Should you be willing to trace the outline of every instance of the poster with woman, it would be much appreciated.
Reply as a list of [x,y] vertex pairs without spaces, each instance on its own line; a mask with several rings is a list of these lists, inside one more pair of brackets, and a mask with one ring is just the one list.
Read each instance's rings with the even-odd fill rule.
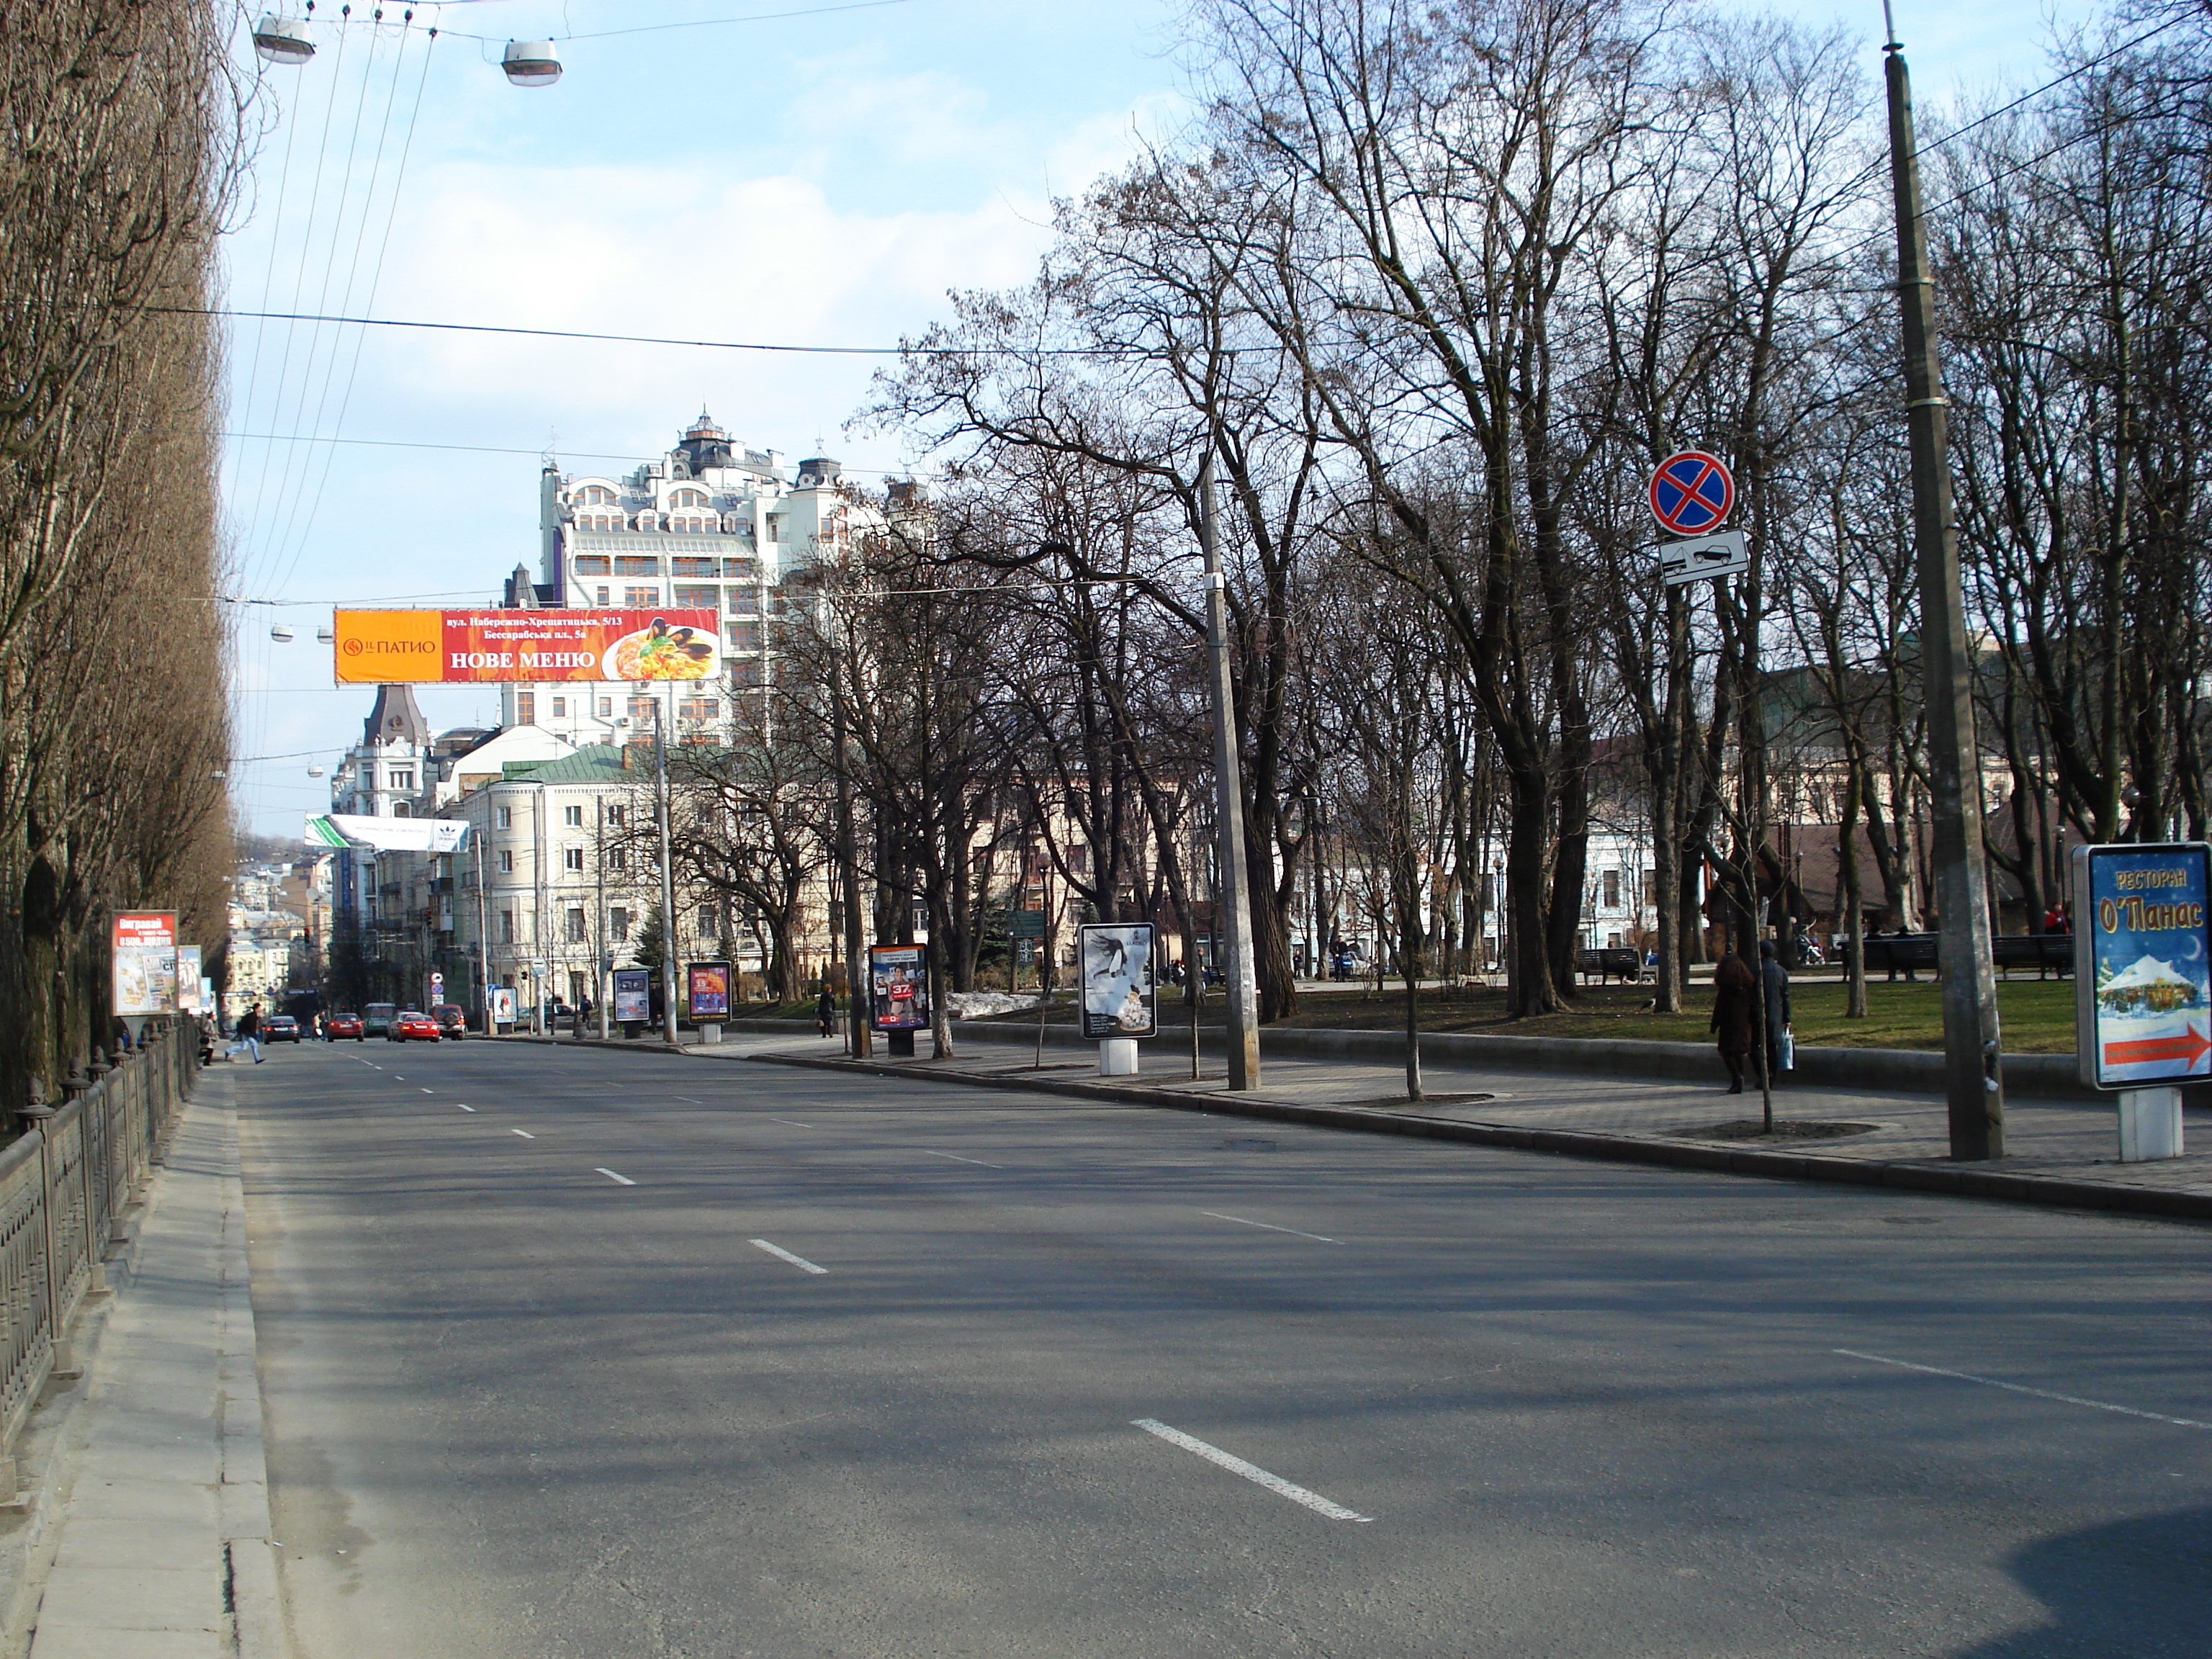
[[930,1022],[927,977],[927,947],[917,944],[871,945],[870,967],[872,1021],[876,1030],[883,1031],[915,1031],[927,1029]]
[[1153,927],[1148,924],[1083,924],[1079,929],[1078,958],[1084,1036],[1088,1039],[1148,1038],[1154,1034]]

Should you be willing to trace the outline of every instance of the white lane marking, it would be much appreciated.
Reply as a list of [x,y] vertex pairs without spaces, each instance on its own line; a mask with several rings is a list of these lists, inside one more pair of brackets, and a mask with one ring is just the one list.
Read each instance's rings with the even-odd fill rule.
[[1133,1419],[1133,1425],[1301,1504],[1333,1519],[1367,1523],[1373,1520],[1277,1476],[1228,1452],[1152,1419]]
[[627,1187],[635,1187],[637,1182],[611,1170],[594,1165],[595,1170],[616,1182]]
[[994,1169],[1003,1169],[1006,1166],[954,1154],[945,1153],[927,1149],[915,1149],[928,1155]]
[[465,1104],[459,1104],[459,1109],[473,1114],[477,1109]]
[[427,1086],[422,1085],[418,1085],[421,1089],[421,1092],[430,1093],[434,1093],[434,1090]]
[[520,1137],[526,1139],[535,1139],[534,1134],[530,1132],[521,1130],[518,1128],[512,1128],[510,1133]]
[[1833,1352],[1905,1370],[1972,1382],[2035,1397],[2181,1426],[2212,1430],[2212,1423],[2168,1415],[2025,1386],[1966,1372],[1924,1365],[1839,1347]]
[[756,1247],[772,1255],[812,1274],[825,1274],[828,1270],[765,1240],[757,1238],[749,1241]]
[[706,1103],[687,1097],[675,1096],[671,1097],[686,1102],[687,1103],[705,1104]]
[[801,1123],[795,1121],[772,1116],[771,1121],[795,1127],[805,1127],[812,1129],[815,1126]]
[[1341,1241],[1328,1237],[1255,1221],[1220,1212],[1205,1212],[1203,1213],[1212,1218],[1322,1242],[1338,1243]]

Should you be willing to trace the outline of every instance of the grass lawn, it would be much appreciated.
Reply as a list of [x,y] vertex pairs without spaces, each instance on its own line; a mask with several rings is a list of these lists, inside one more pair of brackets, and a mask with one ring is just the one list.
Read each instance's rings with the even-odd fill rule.
[[[1645,1012],[1649,987],[1585,988],[1571,1012],[1517,1021],[1506,1018],[1503,990],[1424,991],[1421,1028],[1437,1031],[1480,1031],[1499,1035],[1707,1042],[1711,992],[1700,985],[1689,990],[1689,1012],[1672,1017]],[[1839,981],[1799,982],[1792,986],[1793,1030],[1801,1045],[1941,1050],[1940,987],[1931,981],[1891,983],[1877,980],[1868,987],[1869,1018],[1845,1019],[1845,988]],[[2013,1053],[2073,1053],[2075,999],[2072,981],[2021,980],[1999,982],[1998,996],[2005,1050]],[[1278,1026],[1339,1029],[1403,1029],[1403,991],[1395,986],[1383,996],[1346,992],[1305,994],[1296,1014]],[[1158,1016],[1168,1030],[1184,1025],[1188,1016],[1173,988],[1164,988]],[[1225,1010],[1217,990],[1205,1004],[1200,1024],[1220,1025]],[[1051,1012],[1054,1024],[1072,1020],[1073,1012],[1063,1003]],[[1036,1016],[1018,1012],[997,1018],[1012,1024],[1033,1023]]]

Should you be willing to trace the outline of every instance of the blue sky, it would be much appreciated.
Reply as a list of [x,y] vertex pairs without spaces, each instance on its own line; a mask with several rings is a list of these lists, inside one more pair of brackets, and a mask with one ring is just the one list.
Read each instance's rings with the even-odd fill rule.
[[[888,345],[941,315],[945,289],[1019,283],[1047,242],[1049,204],[1127,159],[1140,135],[1171,132],[1184,110],[1174,4],[917,0],[710,27],[647,27],[802,8],[793,0],[478,0],[419,7],[403,41],[399,3],[385,4],[386,30],[322,28],[313,63],[265,72],[258,155],[225,254],[231,307],[768,342]],[[471,603],[490,597],[517,562],[536,562],[536,474],[547,446],[578,467],[659,453],[703,404],[744,442],[797,458],[821,441],[865,477],[911,459],[884,438],[845,440],[840,428],[865,396],[872,361],[246,323],[234,325],[229,430],[507,452],[234,439],[225,481],[240,592],[296,605],[240,611],[234,793],[251,828],[285,835],[327,802],[327,782],[307,775],[358,737],[370,694],[334,688],[314,631],[333,603]],[[2029,6],[1905,6],[1899,19],[1923,104],[2038,77],[2050,13]],[[504,40],[562,36],[563,80],[544,90],[511,88],[496,66]],[[1881,34],[1879,2],[1843,10],[1815,3],[1777,8],[1814,22],[1848,17],[1872,73]],[[477,689],[425,690],[425,712],[440,726],[489,718],[496,701]],[[278,620],[296,630],[289,645],[268,637]]]

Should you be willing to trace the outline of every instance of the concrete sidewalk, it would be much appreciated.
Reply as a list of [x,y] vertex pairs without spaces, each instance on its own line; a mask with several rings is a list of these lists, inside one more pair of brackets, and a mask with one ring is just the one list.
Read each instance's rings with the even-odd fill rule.
[[152,1185],[132,1272],[117,1294],[72,1433],[58,1451],[60,1507],[56,1550],[32,1620],[8,1649],[33,1659],[275,1659],[284,1651],[267,1499],[232,1079],[220,1066],[204,1072],[163,1169]]
[[2187,1111],[2185,1158],[2132,1164],[2118,1162],[2116,1109],[2105,1103],[2008,1099],[2008,1158],[1968,1165],[1949,1160],[1945,1102],[1938,1096],[1784,1085],[1775,1090],[1777,1118],[1869,1125],[1865,1132],[1831,1139],[1760,1142],[1717,1134],[1718,1126],[1759,1115],[1759,1093],[1735,1096],[1714,1085],[1429,1064],[1423,1073],[1427,1104],[1405,1102],[1403,1066],[1269,1054],[1262,1031],[1262,1089],[1240,1096],[1228,1092],[1218,1054],[1202,1056],[1200,1080],[1191,1080],[1189,1052],[1176,1034],[1143,1044],[1143,1071],[1138,1077],[1097,1079],[1087,1058],[1096,1048],[1048,1040],[1043,1072],[1031,1069],[1033,1032],[985,1036],[972,1025],[960,1029],[957,1060],[852,1062],[826,1043],[786,1038],[722,1046],[726,1056],[934,1078],[979,1087],[1024,1088],[1087,1097],[1728,1172],[1881,1185],[2187,1218],[2212,1219],[2212,1111]]

